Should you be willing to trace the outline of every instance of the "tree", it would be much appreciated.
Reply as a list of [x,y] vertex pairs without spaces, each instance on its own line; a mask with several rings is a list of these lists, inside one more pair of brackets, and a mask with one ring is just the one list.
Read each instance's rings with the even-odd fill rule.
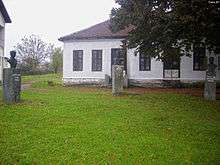
[[164,60],[164,59],[172,57],[178,58],[183,55],[189,55],[193,45],[204,46],[209,50],[216,53],[220,52],[220,0],[115,0],[121,6],[118,8],[113,8],[111,14],[111,29],[115,32],[123,29],[129,26],[133,26],[133,30],[130,33],[127,39],[129,48],[137,48],[138,51],[146,54],[149,56]]
[[45,42],[41,40],[38,36],[34,35],[30,35],[32,36],[22,38],[21,42],[16,45],[15,47],[18,54],[18,58],[21,64],[26,68],[32,69],[30,70],[33,71],[33,72],[37,70],[39,66],[45,62],[47,58],[51,56],[53,49],[53,45],[45,43]]
[[51,58],[51,64],[53,69],[55,73],[57,73],[62,70],[63,62],[63,52],[61,48],[59,46],[57,49],[56,47],[53,51]]

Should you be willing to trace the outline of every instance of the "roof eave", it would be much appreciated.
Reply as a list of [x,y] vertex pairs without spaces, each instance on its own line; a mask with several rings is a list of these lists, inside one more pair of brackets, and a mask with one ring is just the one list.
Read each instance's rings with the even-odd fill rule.
[[3,0],[0,0],[0,6],[1,12],[5,21],[5,23],[11,23],[12,22],[8,13],[5,7],[3,2],[1,1]]
[[126,36],[103,36],[99,37],[77,37],[71,38],[73,37],[69,38],[71,37],[62,37],[58,39],[58,40],[62,42],[67,41],[72,41],[77,40],[75,41],[80,40],[89,40],[104,39],[124,39],[128,37]]

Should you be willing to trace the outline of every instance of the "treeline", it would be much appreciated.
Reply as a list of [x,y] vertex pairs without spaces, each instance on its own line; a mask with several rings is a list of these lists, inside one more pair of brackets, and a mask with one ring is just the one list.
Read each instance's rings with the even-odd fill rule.
[[45,74],[52,73],[57,73],[62,72],[63,58],[63,50],[59,47],[54,47],[54,45],[49,43],[49,44],[43,41],[39,36],[35,35],[32,35],[27,37],[22,38],[20,43],[18,43],[15,47],[16,53],[17,51],[18,66],[21,70],[23,75]]

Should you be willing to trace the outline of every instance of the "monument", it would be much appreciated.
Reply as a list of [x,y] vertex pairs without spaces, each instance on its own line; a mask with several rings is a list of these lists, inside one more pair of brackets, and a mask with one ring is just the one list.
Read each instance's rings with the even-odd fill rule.
[[105,77],[104,86],[108,87],[110,84],[110,76],[106,74],[105,73]]
[[15,51],[11,51],[10,54],[10,58],[5,57],[5,58],[10,65],[10,68],[4,68],[3,71],[3,98],[4,102],[8,104],[15,103],[19,102],[20,100],[21,82],[21,70],[16,68],[17,64],[17,60],[15,59],[16,53]]
[[115,95],[120,95],[123,91],[124,80],[123,73],[124,67],[121,65],[113,65],[112,68],[112,94]]
[[124,82],[123,86],[124,88],[128,88],[129,85],[128,80],[128,76],[124,70],[123,73]]
[[214,63],[214,57],[210,57],[209,60],[208,68],[206,72],[205,88],[204,89],[204,98],[207,100],[216,100],[216,83],[215,79],[216,75],[216,67],[217,67]]

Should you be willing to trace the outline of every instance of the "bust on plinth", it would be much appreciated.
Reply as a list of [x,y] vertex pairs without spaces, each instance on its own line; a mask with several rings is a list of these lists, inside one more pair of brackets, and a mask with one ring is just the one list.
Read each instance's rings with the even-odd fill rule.
[[207,100],[216,100],[216,80],[215,82],[216,74],[216,69],[217,65],[214,64],[214,57],[210,57],[209,60],[208,68],[206,72],[205,88],[204,89],[204,98]]
[[10,68],[15,69],[17,65],[17,60],[15,59],[16,53],[15,51],[10,51],[10,58],[5,57],[5,58],[10,65]]
[[11,51],[10,54],[10,58],[5,57],[5,58],[10,65],[10,68],[4,68],[3,71],[3,98],[4,102],[8,104],[13,103],[19,102],[20,100],[21,82],[21,73],[20,69],[16,68],[17,64],[17,60],[15,59],[16,53],[15,51]]

